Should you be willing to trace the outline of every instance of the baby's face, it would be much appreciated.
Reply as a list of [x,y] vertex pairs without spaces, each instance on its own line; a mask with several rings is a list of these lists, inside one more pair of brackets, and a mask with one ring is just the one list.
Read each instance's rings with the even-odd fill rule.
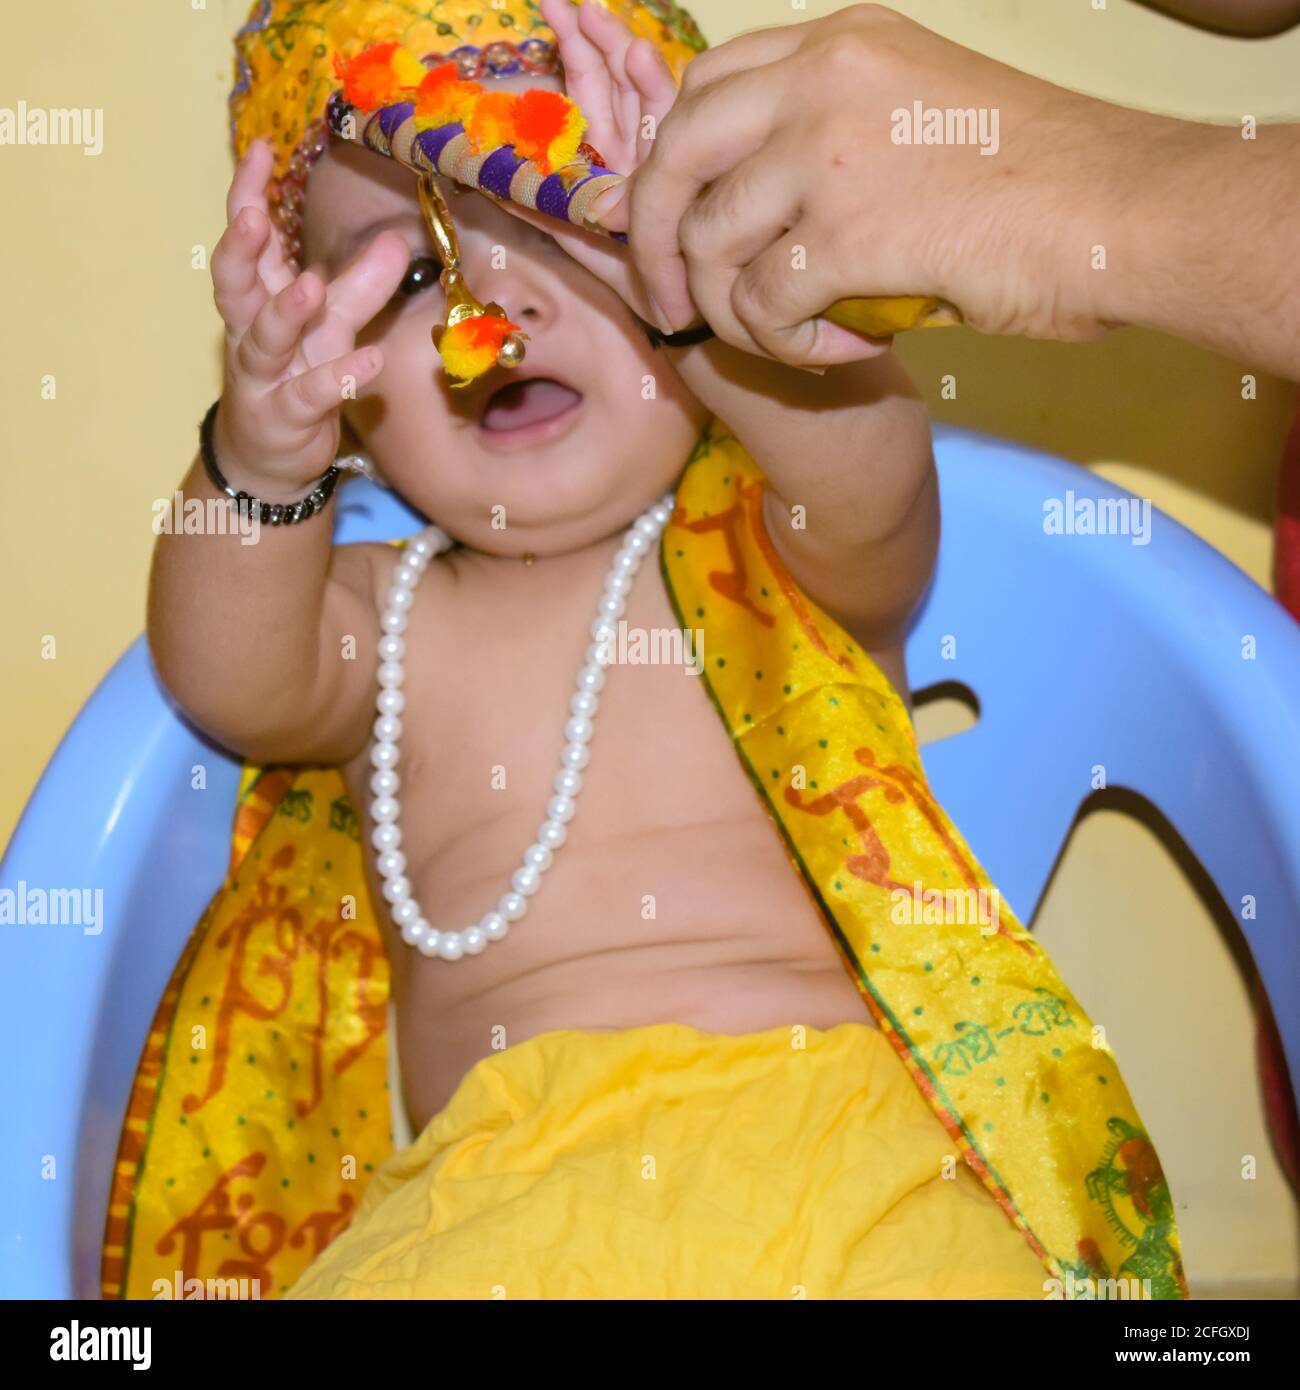
[[[456,225],[467,287],[483,302],[497,301],[528,336],[525,362],[511,371],[495,368],[466,389],[451,389],[430,335],[444,320],[445,294],[437,282],[440,266],[423,222],[412,172],[369,150],[335,142],[315,165],[308,180],[303,223],[304,262],[330,279],[337,275],[379,231],[391,226],[408,239],[411,270],[390,305],[370,323],[359,341],[382,345],[386,362],[378,381],[355,402],[345,402],[345,417],[387,483],[454,537],[474,549],[501,555],[555,554],[596,542],[624,527],[672,485],[708,414],[689,393],[618,295],[573,261],[552,239],[474,191],[455,192],[449,180],[438,179]],[[559,87],[558,80],[531,76],[497,80],[492,88]]]

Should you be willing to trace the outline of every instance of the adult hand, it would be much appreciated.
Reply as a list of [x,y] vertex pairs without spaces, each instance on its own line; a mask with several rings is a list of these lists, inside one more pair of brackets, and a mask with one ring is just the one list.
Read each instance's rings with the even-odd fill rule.
[[[630,195],[602,219],[611,229],[628,229],[635,261],[650,297],[677,330],[703,317],[727,343],[801,366],[855,360],[871,350],[858,335],[816,317],[838,298],[934,294],[958,306],[969,323],[984,332],[1070,340],[1093,338],[1119,322],[1143,322],[1231,352],[1255,347],[1264,366],[1293,359],[1280,334],[1260,334],[1253,312],[1274,296],[1242,282],[1294,275],[1284,264],[1261,266],[1257,249],[1241,250],[1240,209],[1261,196],[1256,184],[1267,158],[1279,218],[1294,218],[1295,127],[1280,127],[1267,157],[1234,126],[1207,126],[1127,110],[1053,86],[954,44],[880,5],[855,5],[822,19],[745,34],[691,61],[679,100],[660,124],[651,154],[628,182]],[[983,114],[985,143],[926,143],[914,117],[917,103],[925,111]],[[1221,195],[1235,180],[1240,199],[1230,214],[1211,210],[1231,203]]]

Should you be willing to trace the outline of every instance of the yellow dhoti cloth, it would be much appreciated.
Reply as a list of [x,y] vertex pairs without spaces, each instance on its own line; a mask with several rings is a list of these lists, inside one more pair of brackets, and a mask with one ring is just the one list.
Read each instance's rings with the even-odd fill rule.
[[288,1298],[540,1298],[551,1299],[1044,1298],[1046,1270],[967,1167],[879,1030],[847,1022],[829,1030],[782,1028],[733,1037],[668,1023],[613,1032],[566,1030],[546,1032],[478,1061],[415,1142],[378,1167],[352,1222],[291,1288]]

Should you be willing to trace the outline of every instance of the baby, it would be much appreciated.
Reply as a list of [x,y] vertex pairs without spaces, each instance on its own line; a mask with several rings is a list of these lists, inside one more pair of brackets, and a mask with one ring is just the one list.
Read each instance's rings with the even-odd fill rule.
[[[603,1294],[790,1297],[799,1286],[838,1296],[1042,1296],[1043,1264],[966,1167],[942,1172],[953,1144],[881,1034],[692,665],[603,662],[594,645],[596,607],[631,633],[681,628],[656,557],[677,484],[718,421],[765,476],[756,530],[774,568],[848,634],[905,702],[904,630],[932,571],[938,532],[937,489],[924,407],[885,343],[821,375],[743,354],[701,334],[663,344],[626,247],[441,182],[457,224],[466,282],[527,333],[526,361],[453,390],[429,342],[447,307],[410,172],[358,146],[335,141],[311,166],[301,218],[300,273],[269,216],[273,147],[253,141],[235,173],[212,273],[226,338],[225,381],[210,440],[225,482],[269,503],[300,501],[339,453],[358,449],[385,483],[453,538],[452,547],[331,544],[331,508],[244,545],[232,535],[160,536],[151,581],[148,634],[159,674],[191,720],[251,761],[338,764],[362,820],[369,894],[387,937],[405,1105],[420,1140],[377,1174],[360,1213],[294,1290],[307,1296],[589,1295],[572,1242],[598,1231]],[[613,10],[648,20],[640,3],[512,2],[538,39],[556,39],[563,72],[479,78],[494,90],[566,89],[589,121],[584,138],[618,172],[631,173],[678,90],[659,43],[634,35]],[[528,1156],[473,1170],[491,1135],[516,1136]],[[444,0],[452,24],[470,10],[496,27],[498,0]],[[199,459],[181,484],[186,496],[221,496]],[[402,39],[405,6],[397,6],[376,39]],[[755,1175],[755,1152],[780,1155],[779,1175]],[[534,1187],[515,1181],[546,1152],[551,1160]],[[644,1182],[644,1155],[658,1154],[658,1184]],[[889,855],[861,872],[884,885]],[[656,0],[653,17],[690,23]]]

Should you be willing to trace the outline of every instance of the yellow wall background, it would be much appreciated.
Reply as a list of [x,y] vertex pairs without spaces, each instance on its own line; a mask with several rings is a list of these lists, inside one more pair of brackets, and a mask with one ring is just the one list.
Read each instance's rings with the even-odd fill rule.
[[[230,162],[224,135],[232,34],[247,14],[247,0],[68,0],[11,8],[0,58],[0,106],[102,107],[105,149],[93,159],[75,148],[0,147],[0,200],[7,211],[0,283],[6,331],[0,337],[7,494],[0,512],[0,592],[5,596],[0,695],[6,750],[0,777],[0,838],[6,840],[49,754],[95,683],[142,627],[153,498],[169,496],[193,456],[196,422],[219,389],[218,329],[206,270],[192,268],[193,247],[211,249],[222,229]],[[1270,1153],[1255,1088],[1250,1017],[1242,980],[1211,917],[1158,841],[1118,812],[1100,811],[1080,823],[1035,926],[1097,1021],[1106,1022],[1139,1106],[1160,1146],[1177,1200],[1194,1291],[1293,1295],[1298,1271],[1295,1212]],[[1242,366],[1146,332],[1127,332],[1095,345],[1054,345],[980,339],[963,329],[913,335],[899,350],[930,397],[936,418],[1017,439],[1079,461],[1145,496],[1201,533],[1256,579],[1268,584],[1270,514],[1291,388],[1260,375],[1257,401],[1241,401]],[[896,0],[896,7],[947,36],[1033,74],[1125,104],[1210,120],[1300,119],[1300,32],[1253,42],[1202,34],[1121,0],[945,0]],[[714,43],[751,27],[815,17],[840,7],[830,0],[700,0],[691,8]],[[955,373],[958,399],[939,401],[938,379]],[[1241,1156],[1258,1156],[1259,1179],[1241,1181]],[[45,375],[54,376],[57,398],[40,398]],[[1179,990],[1161,986],[1176,959]],[[41,657],[46,636],[56,638],[56,659]]]

